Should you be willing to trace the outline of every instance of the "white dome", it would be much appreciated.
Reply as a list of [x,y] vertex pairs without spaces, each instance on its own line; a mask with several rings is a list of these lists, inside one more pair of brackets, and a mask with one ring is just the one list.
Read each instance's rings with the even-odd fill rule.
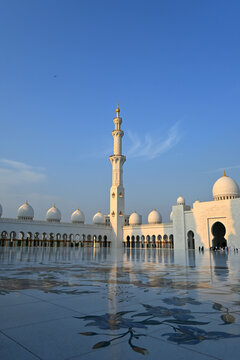
[[33,220],[34,216],[34,211],[32,207],[28,203],[28,201],[27,200],[24,204],[19,207],[17,215],[18,217],[18,219],[27,220]]
[[162,222],[162,218],[160,213],[155,209],[151,211],[148,216],[148,223],[151,224],[158,224]]
[[55,205],[53,205],[53,207],[48,210],[46,214],[46,220],[50,222],[60,222],[61,220],[61,213],[58,208],[57,209]]
[[78,209],[72,213],[71,218],[72,223],[83,223],[85,222],[85,218],[84,213],[80,210]]
[[105,224],[105,220],[104,215],[100,212],[102,211],[98,211],[93,217],[93,224],[103,225]]
[[237,183],[230,177],[225,175],[225,171],[224,175],[216,181],[213,187],[212,191],[214,200],[222,200],[235,198],[239,197],[239,188]]
[[0,203],[0,218],[2,215],[2,207]]
[[180,205],[185,205],[185,199],[181,196],[179,196],[177,200],[177,204]]
[[141,216],[135,211],[130,215],[129,220],[129,225],[140,225],[142,221],[141,218]]
[[172,223],[173,219],[173,211],[171,211],[170,216],[170,220]]

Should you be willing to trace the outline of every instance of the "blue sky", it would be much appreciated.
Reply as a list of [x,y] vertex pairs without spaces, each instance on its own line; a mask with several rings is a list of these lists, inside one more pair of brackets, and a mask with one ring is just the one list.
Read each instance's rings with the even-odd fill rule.
[[225,170],[240,184],[239,134],[240,130],[240,24],[239,19],[240,1],[202,0],[157,0],[100,1],[60,0],[2,0],[0,4],[0,112],[1,130],[0,153],[0,201],[3,207],[3,216],[16,216],[17,207],[27,199],[34,206],[35,218],[44,219],[46,210],[55,202],[61,211],[64,220],[69,220],[71,212],[79,206],[84,212],[89,223],[97,210],[109,213],[109,189],[111,185],[111,167],[108,157],[112,152],[112,132],[116,105],[119,100],[125,134],[123,141],[123,152],[128,156],[124,168],[124,184],[126,192],[126,212],[139,211],[145,221],[147,212],[156,207],[162,213],[164,220],[168,220],[171,207],[182,194],[190,205],[195,199],[206,200],[211,199],[211,189],[214,182]]

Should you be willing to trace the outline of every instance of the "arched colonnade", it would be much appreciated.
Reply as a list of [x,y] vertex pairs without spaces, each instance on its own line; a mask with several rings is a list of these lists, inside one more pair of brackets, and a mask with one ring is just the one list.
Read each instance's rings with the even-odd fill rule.
[[0,246],[46,246],[87,246],[106,247],[110,247],[111,242],[108,235],[98,235],[84,234],[76,233],[78,234],[70,233],[71,234],[64,233],[60,233],[34,232],[36,233],[19,231],[18,233],[14,231],[8,232],[4,230],[0,234]]
[[169,248],[173,249],[174,247],[174,237],[171,233],[169,236],[165,234],[166,235],[151,235],[153,236],[147,235],[131,235],[133,236],[128,235],[125,237],[124,242],[124,247],[133,248],[150,248],[148,247],[155,248]]

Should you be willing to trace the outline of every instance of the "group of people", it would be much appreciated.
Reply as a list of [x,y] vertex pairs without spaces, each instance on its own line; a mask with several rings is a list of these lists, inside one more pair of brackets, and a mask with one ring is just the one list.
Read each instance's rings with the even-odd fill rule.
[[229,252],[229,249],[226,245],[225,247],[219,246],[214,246],[216,247],[211,247],[210,250],[213,251],[222,251]]
[[[213,251],[221,251],[227,253],[229,253],[230,249],[228,246],[214,246],[216,247],[211,247],[210,250]],[[238,253],[238,248],[233,247],[235,248],[233,249],[234,253]]]

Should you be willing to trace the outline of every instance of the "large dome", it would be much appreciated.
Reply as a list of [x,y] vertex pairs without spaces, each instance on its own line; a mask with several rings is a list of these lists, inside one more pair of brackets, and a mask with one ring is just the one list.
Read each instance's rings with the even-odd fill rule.
[[25,220],[33,220],[34,216],[34,211],[31,205],[30,206],[27,200],[24,204],[19,207],[17,215],[18,217],[18,219]]
[[93,224],[103,225],[105,224],[105,220],[104,215],[100,212],[102,211],[99,211],[94,215],[93,220]]
[[84,223],[85,221],[85,217],[83,212],[79,209],[78,209],[72,213],[71,218],[72,223]]
[[140,225],[142,221],[141,216],[135,211],[130,215],[129,220],[129,225]]
[[151,211],[148,216],[148,223],[151,224],[158,224],[162,222],[162,218],[160,213],[155,209]]
[[216,181],[213,187],[212,191],[214,200],[221,200],[237,198],[239,197],[239,187],[237,183],[230,177],[226,175],[224,171],[224,175]]
[[58,208],[57,209],[55,205],[53,205],[53,207],[48,210],[46,214],[46,220],[50,222],[60,222],[61,220],[61,213]]
[[2,215],[2,207],[0,203],[0,218]]

